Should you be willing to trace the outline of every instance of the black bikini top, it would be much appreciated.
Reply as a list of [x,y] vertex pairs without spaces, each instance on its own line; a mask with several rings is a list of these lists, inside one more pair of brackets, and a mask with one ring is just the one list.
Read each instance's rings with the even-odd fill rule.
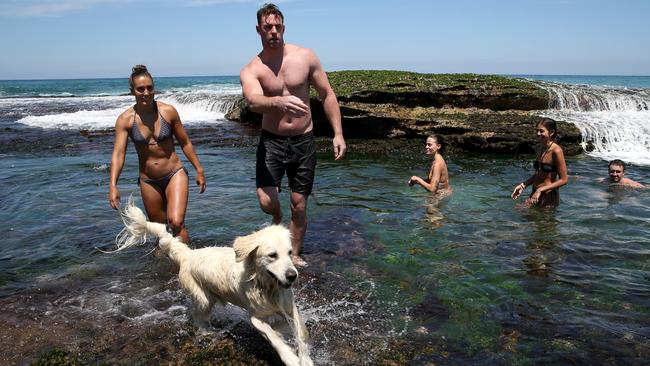
[[[134,118],[131,129],[129,134],[134,143],[138,145],[151,145],[158,144],[164,141],[164,140],[172,138],[172,130],[171,126],[164,118],[160,112],[158,112],[160,119],[160,131],[158,136],[153,139],[155,143],[150,143],[149,140],[145,139],[137,125],[135,118],[135,112],[134,114]],[[157,108],[157,104],[156,102],[156,110]]]
[[540,160],[536,160],[533,162],[533,166],[535,170],[540,170],[546,173],[550,173],[557,172],[557,167],[551,164],[543,163],[540,164]]
[[541,163],[540,161],[549,150],[553,143],[551,143],[547,149],[541,154],[538,160],[534,160],[533,165],[534,169],[537,171],[541,170],[542,172],[549,173],[557,172],[557,167],[551,164],[545,163]]

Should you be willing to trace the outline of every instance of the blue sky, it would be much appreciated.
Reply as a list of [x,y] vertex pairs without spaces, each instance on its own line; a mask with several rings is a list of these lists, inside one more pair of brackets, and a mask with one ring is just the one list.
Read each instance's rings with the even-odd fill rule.
[[[313,48],[328,71],[348,69],[394,69],[436,73],[559,74],[650,75],[650,49],[648,45],[650,0],[422,0],[326,1],[286,0],[276,2],[285,14],[285,41]],[[145,63],[155,76],[234,75],[261,49],[259,37],[255,32],[255,12],[264,1],[232,0],[3,0],[0,4],[0,79],[126,77],[134,64]]]

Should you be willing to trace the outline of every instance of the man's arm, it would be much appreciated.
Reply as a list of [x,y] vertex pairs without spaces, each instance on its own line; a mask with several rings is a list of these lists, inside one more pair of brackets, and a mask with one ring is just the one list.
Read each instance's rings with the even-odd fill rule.
[[625,180],[625,184],[631,187],[636,188],[643,188],[646,187],[642,184],[638,182],[628,178],[624,178]]
[[309,51],[309,57],[311,69],[310,80],[318,94],[322,102],[326,116],[334,132],[333,144],[334,148],[335,160],[341,159],[344,155],[347,149],[343,135],[340,108],[335,94],[330,85],[326,74],[317,56],[311,51]]
[[255,66],[253,61],[242,69],[240,73],[240,82],[242,86],[243,96],[249,105],[250,109],[254,112],[262,114],[276,110],[278,110],[293,117],[301,117],[308,113],[309,107],[299,98],[293,95],[283,96],[265,96],[264,91],[255,71]]

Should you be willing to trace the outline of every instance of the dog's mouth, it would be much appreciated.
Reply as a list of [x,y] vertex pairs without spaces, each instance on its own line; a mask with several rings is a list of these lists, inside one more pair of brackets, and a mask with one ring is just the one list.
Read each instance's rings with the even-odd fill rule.
[[284,281],[279,280],[275,274],[268,270],[267,271],[268,275],[275,280],[278,284],[280,286],[283,288],[290,288],[292,284],[292,282]]

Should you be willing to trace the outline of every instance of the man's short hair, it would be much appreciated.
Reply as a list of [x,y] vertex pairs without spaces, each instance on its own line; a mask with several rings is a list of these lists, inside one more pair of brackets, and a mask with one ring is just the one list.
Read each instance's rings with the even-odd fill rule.
[[625,164],[622,160],[618,159],[614,159],[609,162],[608,168],[611,168],[612,165],[616,165],[621,166],[623,171],[625,171]]
[[278,7],[275,4],[271,3],[265,3],[257,12],[257,19],[258,25],[261,25],[262,18],[263,18],[269,15],[275,15],[281,19],[282,23],[284,23],[284,18],[282,13]]

